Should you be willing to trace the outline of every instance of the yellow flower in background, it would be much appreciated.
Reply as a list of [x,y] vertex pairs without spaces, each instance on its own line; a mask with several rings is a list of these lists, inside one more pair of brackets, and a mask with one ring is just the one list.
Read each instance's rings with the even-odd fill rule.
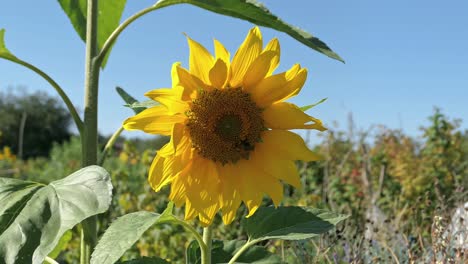
[[297,64],[287,71],[279,74],[272,74],[279,64],[280,52],[279,41],[275,38],[264,47],[260,29],[256,27],[251,30],[231,61],[229,53],[221,43],[214,39],[215,56],[211,54],[201,45],[188,37],[190,53],[188,70],[175,63],[172,69],[172,88],[152,90],[145,95],[161,104],[148,109],[124,121],[124,127],[128,130],[142,130],[146,133],[168,135],[172,138],[157,154],[150,168],[149,175],[149,183],[156,192],[164,186],[171,184],[170,199],[179,207],[185,204],[185,219],[192,219],[198,216],[204,226],[211,224],[216,213],[220,210],[225,224],[231,223],[241,202],[247,205],[250,217],[260,206],[264,194],[271,196],[275,205],[279,204],[283,197],[283,186],[281,181],[296,187],[300,185],[299,175],[294,160],[314,161],[319,159],[318,155],[309,150],[300,136],[287,130],[294,129],[310,129],[325,130],[321,121],[306,114],[295,105],[284,101],[299,93],[307,77],[307,70]]
[[14,161],[16,160],[16,156],[11,153],[11,149],[9,147],[5,146],[4,145],[2,153],[1,151],[0,154],[0,160],[5,160]]

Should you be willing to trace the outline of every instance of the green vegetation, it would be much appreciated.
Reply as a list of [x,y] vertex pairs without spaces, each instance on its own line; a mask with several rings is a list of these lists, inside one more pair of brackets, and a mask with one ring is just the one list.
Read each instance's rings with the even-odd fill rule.
[[39,156],[47,156],[54,143],[61,143],[68,140],[72,134],[69,130],[69,126],[71,122],[71,116],[59,100],[44,93],[38,92],[32,94],[28,94],[23,91],[19,93],[4,93],[0,92],[0,148],[6,146],[10,147],[17,156],[26,159]]
[[[298,163],[302,176],[302,189],[285,188],[286,198],[283,204],[323,208],[351,216],[327,234],[319,237],[294,241],[273,240],[259,245],[275,253],[287,263],[398,263],[428,263],[435,259],[442,260],[453,259],[455,263],[463,263],[463,248],[457,242],[462,233],[452,234],[449,228],[455,208],[466,202],[468,186],[468,132],[459,130],[460,121],[450,119],[437,108],[423,128],[420,138],[411,138],[401,131],[380,127],[366,132],[343,131],[337,128],[331,128],[314,148],[325,156],[325,161],[310,163]],[[167,142],[167,138],[156,138],[152,140],[119,140],[103,166],[110,172],[114,188],[111,209],[98,217],[101,234],[116,217],[142,210],[160,213],[166,208],[168,192],[154,193],[146,182],[147,171],[157,149]],[[46,183],[59,179],[79,169],[81,153],[79,138],[72,138],[67,142],[53,145],[49,157],[38,157],[25,160],[15,159],[11,154],[0,156],[0,175]],[[185,236],[181,226],[163,224],[160,228],[150,228],[124,256],[123,261],[142,256],[159,256],[173,263],[183,263],[186,255],[185,248],[192,242],[192,238]],[[241,230],[239,222],[247,212],[241,208],[238,219],[229,227],[222,226],[220,219],[216,219],[214,238],[226,240],[238,238],[249,230]],[[77,263],[79,256],[79,230],[75,228],[68,243],[64,244],[62,252],[56,259],[63,263]],[[176,209],[174,214],[183,217],[183,210]]]

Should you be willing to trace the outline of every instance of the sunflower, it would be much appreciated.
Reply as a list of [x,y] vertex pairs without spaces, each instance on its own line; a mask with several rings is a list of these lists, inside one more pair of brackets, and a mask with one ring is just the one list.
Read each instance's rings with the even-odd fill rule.
[[166,88],[149,91],[144,95],[161,104],[147,109],[125,121],[123,126],[128,130],[141,130],[147,133],[171,136],[170,142],[158,151],[149,171],[149,183],[156,192],[166,185],[171,185],[169,198],[179,207],[185,205],[185,216],[187,220],[198,217],[203,226],[210,225],[216,213],[221,211],[223,221],[226,225],[232,222],[241,203],[247,205],[250,217],[260,206],[264,194],[271,197],[275,205],[279,204],[283,197],[283,182],[298,188],[300,184],[300,178],[295,164],[296,160],[311,161],[318,160],[320,156],[309,150],[300,136],[287,130],[294,129],[308,129],[325,130],[321,121],[306,114],[295,105],[284,101],[299,93],[307,77],[307,70],[296,64],[284,73],[272,74],[279,65],[280,47],[277,38],[273,39],[263,48],[262,34],[257,26],[250,31],[231,61],[230,54],[220,42],[214,40],[214,56],[200,44],[187,37],[190,51],[189,71],[176,62],[172,68],[172,88]]

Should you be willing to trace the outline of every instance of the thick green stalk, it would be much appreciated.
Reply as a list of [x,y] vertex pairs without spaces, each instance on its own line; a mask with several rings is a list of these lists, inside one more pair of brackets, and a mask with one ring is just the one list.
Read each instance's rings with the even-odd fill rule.
[[[95,62],[95,58],[98,53],[97,36],[98,0],[87,0],[87,21],[86,44],[85,73],[85,101],[83,134],[81,139],[82,145],[82,167],[97,164],[98,134],[97,120],[98,104],[99,65]],[[82,222],[81,249],[81,253],[80,260],[81,264],[89,264],[91,253],[97,241],[97,217],[93,216]]]
[[206,246],[204,247],[206,248],[201,248],[201,263],[204,264],[211,264],[211,258],[212,238],[212,226],[208,226],[203,229],[203,241]]

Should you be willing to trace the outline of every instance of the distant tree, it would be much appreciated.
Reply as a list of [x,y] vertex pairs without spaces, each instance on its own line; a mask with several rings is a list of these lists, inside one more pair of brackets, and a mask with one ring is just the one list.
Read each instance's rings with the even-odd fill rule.
[[43,156],[47,156],[54,142],[61,143],[69,139],[71,135],[69,128],[71,117],[67,110],[59,100],[43,92],[38,92],[30,94],[23,91],[15,93],[10,92],[6,93],[0,92],[0,147],[7,146],[11,147],[12,151],[25,159],[32,157]]

